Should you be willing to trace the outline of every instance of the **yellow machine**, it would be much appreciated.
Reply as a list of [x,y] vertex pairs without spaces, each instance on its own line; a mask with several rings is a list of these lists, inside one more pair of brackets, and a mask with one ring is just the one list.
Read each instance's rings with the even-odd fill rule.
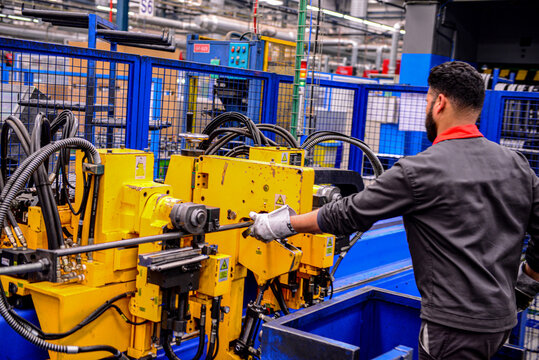
[[[43,332],[59,334],[77,327],[100,306],[109,309],[113,303],[115,311],[104,311],[89,323],[65,337],[53,337],[50,341],[56,344],[86,346],[101,344],[109,345],[135,359],[150,359],[161,345],[170,359],[176,359],[171,346],[198,335],[200,348],[210,355],[205,358],[232,359],[260,357],[259,350],[255,348],[258,324],[271,319],[278,310],[285,313],[322,301],[329,291],[330,281],[329,273],[336,245],[335,236],[326,234],[318,235],[299,234],[290,238],[264,243],[246,235],[244,231],[250,223],[249,211],[268,212],[286,204],[299,213],[311,212],[320,189],[315,183],[315,169],[303,167],[304,150],[270,147],[252,148],[249,160],[216,156],[172,156],[164,183],[153,182],[154,162],[152,153],[125,149],[99,150],[102,166],[96,168],[85,162],[81,153],[77,154],[75,209],[88,194],[96,193],[96,197],[80,218],[62,207],[62,223],[68,233],[73,234],[68,245],[56,250],[48,250],[40,208],[29,207],[27,221],[22,227],[29,244],[29,249],[4,248],[1,261],[13,266],[40,261],[40,271],[33,274],[1,276],[2,285],[9,297],[31,296]],[[50,359],[98,359],[111,355],[104,352],[65,353],[49,351]],[[253,277],[258,291],[248,293],[247,288]],[[85,178],[91,175],[99,179],[89,187]],[[250,302],[244,308],[244,299]]]

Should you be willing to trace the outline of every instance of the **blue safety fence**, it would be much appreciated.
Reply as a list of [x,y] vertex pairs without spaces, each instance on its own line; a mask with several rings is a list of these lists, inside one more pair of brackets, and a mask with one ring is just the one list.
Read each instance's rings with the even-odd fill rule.
[[[9,115],[19,116],[31,132],[34,117],[41,111],[51,119],[64,109],[71,109],[79,119],[79,135],[91,140],[98,147],[126,147],[153,151],[156,161],[156,178],[164,178],[168,159],[187,145],[179,135],[187,130],[187,118],[193,117],[193,132],[200,132],[211,119],[225,111],[239,111],[259,123],[277,124],[290,129],[293,77],[261,72],[138,56],[112,52],[0,38],[0,108],[2,121]],[[427,88],[395,85],[362,84],[319,78],[312,89],[307,85],[304,106],[306,116],[300,119],[296,130],[305,136],[316,130],[333,130],[364,140],[382,160],[386,170],[403,156],[414,155],[429,146],[424,127]],[[489,139],[524,153],[534,170],[539,174],[539,131],[538,126],[539,94],[518,92],[488,91],[479,127]],[[316,147],[309,156],[313,165],[356,169],[368,178],[373,176],[372,168],[359,150],[337,141]],[[538,334],[538,302],[529,309],[525,345],[533,355],[539,351]],[[23,156],[19,144],[12,140],[10,144],[10,166],[15,167]]]
[[485,124],[486,136],[490,139],[514,150],[521,152],[528,160],[532,168],[539,176],[539,93],[500,91],[489,91],[487,94],[487,101],[485,105],[484,112],[488,112],[488,124]]
[[[426,95],[428,88],[396,85],[365,85],[362,90],[358,107],[354,110],[359,112],[357,131],[354,135],[367,143],[380,159],[385,169],[389,168],[403,156],[414,155],[422,151],[431,145],[426,136],[425,123]],[[366,179],[373,178],[374,174],[372,166],[365,157],[354,151],[353,156],[353,168],[361,173]]]
[[[219,66],[143,57],[141,77],[147,80],[142,91],[141,98],[145,99],[141,112],[143,119],[139,140],[140,145],[154,153],[156,163],[155,178],[164,178],[171,154],[178,153],[189,144],[182,135],[188,132],[199,133],[217,116],[225,112],[238,112],[250,118],[256,123],[274,123],[270,113],[275,75],[272,74]],[[244,138],[228,144],[229,148],[244,142]],[[226,154],[227,149],[223,149],[220,154]]]

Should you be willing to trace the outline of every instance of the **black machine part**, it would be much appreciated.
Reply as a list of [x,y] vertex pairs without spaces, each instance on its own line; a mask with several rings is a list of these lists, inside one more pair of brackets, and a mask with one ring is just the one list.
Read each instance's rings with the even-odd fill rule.
[[173,226],[177,229],[183,230],[189,233],[197,235],[203,233],[208,217],[205,205],[188,202],[174,205],[170,215]]
[[362,191],[364,188],[363,180],[360,174],[352,170],[325,168],[314,168],[315,174],[315,184],[321,185],[322,184],[331,184],[339,188],[343,198],[344,197]]

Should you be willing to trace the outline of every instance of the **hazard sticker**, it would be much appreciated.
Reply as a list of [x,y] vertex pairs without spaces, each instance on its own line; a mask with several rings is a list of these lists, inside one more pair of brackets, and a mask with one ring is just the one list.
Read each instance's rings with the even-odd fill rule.
[[220,260],[218,278],[218,282],[226,281],[228,279],[229,259],[230,258],[225,258]]
[[146,156],[136,156],[135,176],[135,179],[145,179],[146,177]]
[[328,237],[327,241],[326,250],[326,256],[329,256],[333,254],[334,241],[334,237]]
[[286,164],[288,163],[288,153],[282,153],[281,163]]
[[279,194],[275,194],[275,208],[278,208],[284,206],[286,203],[286,195]]

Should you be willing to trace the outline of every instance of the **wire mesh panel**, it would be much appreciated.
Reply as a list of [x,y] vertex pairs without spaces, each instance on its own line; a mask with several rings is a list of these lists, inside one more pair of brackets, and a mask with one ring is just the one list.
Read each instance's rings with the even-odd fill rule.
[[[296,129],[298,136],[305,137],[317,131],[331,131],[340,133],[347,136],[351,135],[354,106],[354,99],[355,93],[359,89],[347,89],[339,87],[337,82],[334,87],[330,86],[322,86],[316,82],[313,86],[307,85],[303,101],[303,115],[299,120]],[[349,165],[350,144],[334,140],[329,140],[316,145],[307,155],[307,163],[311,166],[339,168],[347,169]],[[279,92],[276,113],[276,124],[290,131],[291,127],[293,84],[282,82],[278,86]]]
[[[209,73],[204,71],[190,70],[181,67],[173,68],[154,66],[152,70],[150,110],[149,116],[150,122],[148,147],[154,154],[156,161],[155,178],[164,178],[171,154],[177,154],[187,145],[180,135],[188,131],[188,123],[192,121],[192,132],[199,133],[217,116],[226,112],[238,112],[248,117],[256,123],[260,123],[262,116],[262,101],[264,86],[264,79],[248,78]],[[240,139],[236,142],[245,143],[246,139]],[[230,142],[230,148],[238,144]],[[229,124],[234,127],[240,124]]]
[[[77,117],[79,125],[77,135],[85,137],[99,147],[119,147],[125,145],[125,134],[128,98],[128,80],[129,64],[113,61],[102,61],[64,56],[20,52],[1,50],[0,55],[3,60],[0,66],[1,77],[0,88],[0,106],[2,123],[10,115],[22,121],[31,135],[36,117],[41,112],[51,123],[63,111],[69,110]],[[15,136],[10,136],[8,153],[11,166],[16,166],[25,155],[20,143]],[[60,126],[57,136],[62,132]]]
[[[373,149],[380,159],[386,170],[402,157],[408,155],[415,155],[431,145],[426,136],[425,122],[426,92],[406,92],[393,90],[389,87],[388,90],[372,90],[368,91],[366,110],[364,141]],[[364,156],[362,174],[366,178],[373,176],[373,168]]]
[[[8,140],[1,143],[5,148],[4,163],[6,167],[5,175],[9,176],[26,157],[28,152],[34,152],[37,145],[33,145],[32,136],[41,140],[42,145],[63,138],[73,136],[84,137],[98,147],[119,147],[125,145],[128,117],[133,116],[129,97],[133,90],[133,68],[138,60],[137,57],[109,52],[63,46],[0,38],[0,119]],[[75,155],[73,151],[61,154],[63,167],[59,165],[59,153],[55,154],[48,165],[48,170],[54,180],[52,185],[57,201],[62,202],[70,195],[74,195]],[[26,131],[30,138],[30,142],[23,136]]]
[[539,176],[539,100],[504,99],[503,108],[503,114],[500,138],[500,144],[521,152],[528,160],[532,168]]

